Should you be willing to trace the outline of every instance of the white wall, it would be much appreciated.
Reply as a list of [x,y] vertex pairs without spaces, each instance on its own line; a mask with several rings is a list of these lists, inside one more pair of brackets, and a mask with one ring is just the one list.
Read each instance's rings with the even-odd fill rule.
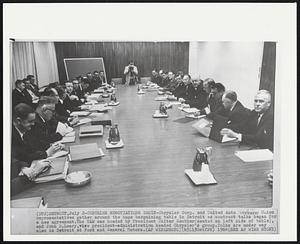
[[199,78],[204,79],[209,77],[214,79],[217,82],[221,82],[227,90],[233,90],[237,92],[238,98],[245,106],[252,109],[253,107],[253,97],[259,88],[260,76],[260,71],[262,62],[263,48],[263,42],[190,42],[189,51],[189,72],[193,78]]

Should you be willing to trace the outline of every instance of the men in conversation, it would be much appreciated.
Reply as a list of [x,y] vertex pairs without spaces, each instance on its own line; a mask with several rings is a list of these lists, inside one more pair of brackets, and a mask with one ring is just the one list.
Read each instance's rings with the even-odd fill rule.
[[269,91],[265,90],[259,90],[254,98],[254,110],[252,110],[247,119],[244,123],[237,125],[231,129],[227,128],[223,128],[221,131],[221,135],[226,135],[230,137],[237,138],[241,142],[247,144],[264,149],[267,148],[273,151],[273,134],[274,126],[273,124],[274,118],[271,107],[271,95]]

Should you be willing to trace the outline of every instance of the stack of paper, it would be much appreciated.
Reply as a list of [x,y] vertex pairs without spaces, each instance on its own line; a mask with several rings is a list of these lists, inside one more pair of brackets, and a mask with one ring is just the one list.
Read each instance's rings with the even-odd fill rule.
[[153,114],[153,118],[168,118],[168,114],[162,114],[158,111],[160,110],[155,110],[155,113]]
[[235,152],[235,155],[245,162],[251,162],[266,161],[273,160],[273,153],[268,149],[259,149],[257,150],[251,150],[239,151]]
[[74,136],[65,136],[62,138],[63,139],[57,142],[62,143],[64,144],[65,143],[70,143],[75,142],[76,136],[75,138],[75,134]]
[[222,141],[221,142],[223,143],[236,141],[237,143],[237,139],[235,138],[230,137],[226,135],[225,134],[222,138]]
[[167,97],[165,96],[159,96],[161,97],[157,97],[153,100],[158,101],[167,101]]
[[51,156],[46,159],[51,159],[60,157],[65,156],[69,153],[68,152],[63,150],[59,150],[61,151],[58,151]]
[[79,137],[83,137],[98,136],[102,136],[103,134],[103,125],[93,125],[89,126],[85,126],[80,128],[80,130]]
[[178,109],[181,110],[185,109],[186,108],[190,108],[190,105],[188,104],[180,104],[182,105],[178,106]]
[[101,112],[106,112],[111,109],[113,108],[106,105],[108,104],[98,104],[96,105],[92,105],[89,109],[89,111],[96,112],[94,111]]
[[125,145],[124,144],[122,140],[121,138],[120,141],[116,144],[112,144],[108,142],[110,141],[106,140],[105,143],[107,149],[121,148]]
[[116,106],[120,104],[120,102],[116,101],[118,102],[114,102],[112,101],[107,104],[110,106]]
[[70,116],[87,117],[85,116],[87,116],[91,113],[87,111],[75,111],[71,113]]
[[75,125],[74,126],[74,127],[77,126],[91,122],[93,120],[90,118],[82,118],[84,119],[80,119],[79,122]]
[[75,131],[72,131],[66,134],[65,135],[64,137],[71,137],[75,136]]
[[140,89],[137,93],[138,94],[145,94],[145,92],[144,91]]
[[199,115],[191,114],[187,114],[184,116],[190,118],[195,119],[199,119],[204,118],[207,116],[205,115]]
[[41,173],[37,177],[34,181],[36,183],[41,183],[59,180],[63,179],[66,177],[68,169],[68,162],[66,157],[62,158],[58,158],[52,159],[51,167],[46,171]]
[[199,109],[195,108],[184,108],[181,110],[187,113],[195,113],[201,111]]
[[184,171],[189,177],[193,182],[195,185],[199,185],[216,184],[217,182],[214,177],[210,171],[209,166],[206,164],[202,164],[202,168],[201,171],[195,171],[192,169],[187,169]]
[[62,135],[66,134],[73,131],[73,128],[69,126],[66,124],[60,122],[59,121],[56,129],[56,133],[58,133]]
[[91,143],[87,144],[83,144],[71,146],[70,149],[69,159],[71,162],[78,161],[86,159],[96,158],[99,157],[104,156],[104,154],[101,148],[98,148],[98,147],[97,143]]
[[211,121],[205,118],[201,118],[203,119],[198,119],[200,120],[191,126],[193,127],[199,131],[200,133],[206,137],[210,137],[209,136],[211,129]]

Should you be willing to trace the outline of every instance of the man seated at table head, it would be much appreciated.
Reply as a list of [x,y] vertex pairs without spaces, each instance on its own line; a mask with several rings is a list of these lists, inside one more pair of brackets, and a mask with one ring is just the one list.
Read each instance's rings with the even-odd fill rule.
[[16,80],[15,84],[15,88],[12,92],[12,107],[15,107],[17,104],[22,103],[28,104],[28,105],[32,107],[33,106],[32,101],[32,99],[28,92],[26,90],[25,84],[23,80]]
[[12,154],[17,160],[24,161],[30,164],[34,160],[46,158],[53,155],[56,151],[61,149],[60,145],[52,145],[45,150],[37,150],[31,146],[33,144],[28,140],[36,140],[33,138],[29,138],[28,135],[35,123],[36,115],[35,111],[28,104],[20,103],[14,108],[13,113],[12,139]]
[[34,150],[45,150],[50,147],[51,144],[60,140],[65,135],[66,131],[61,131],[60,133],[56,133],[56,128],[53,129],[51,122],[53,118],[55,111],[55,104],[56,100],[52,97],[48,96],[44,96],[39,99],[38,105],[36,109],[36,114],[34,124],[31,129],[26,135],[25,138]]
[[265,90],[259,90],[254,98],[254,108],[249,115],[245,123],[240,124],[231,129],[227,128],[222,129],[221,132],[222,135],[226,135],[230,137],[236,138],[243,143],[255,146],[263,149],[267,148],[273,151],[273,138],[274,122],[274,118],[273,113],[271,107],[271,95],[269,91]]
[[[214,119],[214,115],[217,114],[228,118],[228,128],[234,128],[240,124],[245,122],[249,116],[250,110],[244,107],[240,101],[238,101],[236,92],[229,90],[222,95],[222,102],[223,106],[222,106],[215,111],[207,115],[207,118]],[[218,84],[217,82],[216,85]]]

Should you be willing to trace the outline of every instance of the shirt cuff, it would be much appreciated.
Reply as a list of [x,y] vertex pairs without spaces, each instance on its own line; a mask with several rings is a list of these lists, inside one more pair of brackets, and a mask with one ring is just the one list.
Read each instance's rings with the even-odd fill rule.
[[241,142],[242,140],[242,134],[238,133],[237,136],[238,141]]

